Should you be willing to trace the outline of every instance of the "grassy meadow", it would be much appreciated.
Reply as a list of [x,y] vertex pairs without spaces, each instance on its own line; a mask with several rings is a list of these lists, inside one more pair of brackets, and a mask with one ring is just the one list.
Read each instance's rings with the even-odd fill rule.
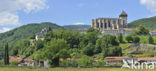
[[105,68],[51,68],[47,69],[41,68],[12,68],[2,67],[4,68],[0,68],[0,71],[156,71],[156,69],[154,70],[145,70],[147,69],[143,70],[139,70],[129,69],[123,69],[114,67],[113,69],[113,67],[109,68],[111,67]]

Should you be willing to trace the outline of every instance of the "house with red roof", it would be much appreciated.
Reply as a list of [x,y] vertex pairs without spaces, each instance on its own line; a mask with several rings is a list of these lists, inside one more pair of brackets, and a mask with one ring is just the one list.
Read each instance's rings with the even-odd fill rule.
[[107,57],[105,58],[106,64],[106,65],[113,66],[121,66],[123,64],[123,60],[128,61],[126,62],[131,63],[133,61],[137,61],[137,58],[123,57]]
[[156,36],[156,30],[152,30],[154,31],[150,31],[150,35],[152,36]]
[[107,57],[105,58],[106,64],[106,65],[113,66],[121,66],[123,63],[125,61],[130,64],[133,62],[134,63],[136,62],[141,63],[145,63],[143,62],[148,63],[152,63],[156,64],[156,57],[146,57],[138,58],[132,57],[134,58],[128,57]]
[[141,63],[145,62],[150,63],[155,63],[156,65],[156,57],[141,57],[143,58],[138,58],[138,61]]
[[9,56],[9,62],[19,62],[19,63],[23,61],[24,57],[17,57]]
[[32,67],[36,65],[36,61],[33,59],[21,57],[17,57],[9,56],[9,60],[10,64],[12,62],[18,62],[19,63],[18,66],[27,66]]

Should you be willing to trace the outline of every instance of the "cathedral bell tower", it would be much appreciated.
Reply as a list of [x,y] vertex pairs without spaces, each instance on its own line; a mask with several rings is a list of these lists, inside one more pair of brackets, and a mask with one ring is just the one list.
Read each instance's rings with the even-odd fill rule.
[[122,21],[123,25],[122,23],[123,28],[126,28],[127,26],[127,18],[128,16],[126,12],[124,11],[123,10],[119,17],[119,19],[120,19],[124,20]]

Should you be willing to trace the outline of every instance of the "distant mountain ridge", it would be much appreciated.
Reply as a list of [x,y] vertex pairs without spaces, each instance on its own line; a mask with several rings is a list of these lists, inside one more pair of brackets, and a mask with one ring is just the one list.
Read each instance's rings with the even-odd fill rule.
[[63,26],[64,28],[69,30],[82,29],[87,29],[91,27],[91,25],[83,24],[76,24],[78,25],[74,24],[76,25],[67,25]]
[[140,25],[142,25],[149,29],[150,30],[156,30],[156,16],[153,17],[140,19],[132,22],[128,24],[128,27],[131,28],[136,28]]

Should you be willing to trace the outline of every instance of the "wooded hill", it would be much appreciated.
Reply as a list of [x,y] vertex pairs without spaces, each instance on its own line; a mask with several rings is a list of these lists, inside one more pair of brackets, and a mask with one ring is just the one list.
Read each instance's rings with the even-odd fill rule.
[[149,29],[150,30],[156,30],[156,16],[153,17],[140,19],[132,22],[128,24],[129,29],[130,28],[134,28],[134,29],[140,25],[142,25]]
[[10,50],[12,47],[12,45],[16,44],[16,42],[22,39],[25,39],[30,37],[31,36],[32,36],[38,32],[39,32],[44,28],[52,27],[50,28],[55,29],[61,28],[64,29],[62,27],[57,25],[53,23],[48,22],[45,22],[41,23],[34,23],[22,26],[14,29],[10,31],[4,33],[0,33],[0,48],[3,48],[4,47],[4,43],[5,45],[7,41],[9,44]]

